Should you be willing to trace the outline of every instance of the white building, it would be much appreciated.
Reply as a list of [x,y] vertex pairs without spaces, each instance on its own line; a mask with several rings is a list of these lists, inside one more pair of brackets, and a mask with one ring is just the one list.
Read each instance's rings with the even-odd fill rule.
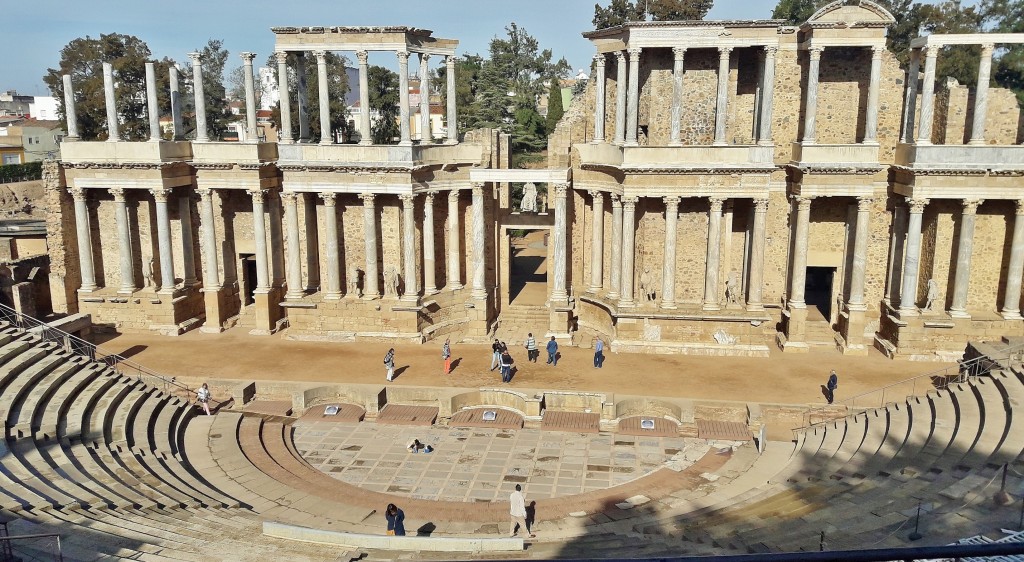
[[47,121],[59,119],[57,109],[58,107],[56,98],[51,96],[34,96],[34,101],[29,104],[29,112],[33,119]]

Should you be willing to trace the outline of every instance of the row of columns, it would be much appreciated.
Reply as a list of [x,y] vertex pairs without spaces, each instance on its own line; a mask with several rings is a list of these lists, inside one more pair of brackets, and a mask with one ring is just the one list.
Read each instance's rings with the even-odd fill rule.
[[[820,61],[825,48],[821,46],[813,46],[808,49],[809,59],[806,90],[807,94],[804,111],[804,129],[802,139],[803,144],[816,144],[816,124],[817,102],[819,90],[820,68]],[[881,61],[884,50],[884,45],[873,45],[869,47],[872,53],[869,80],[868,96],[866,108],[864,144],[878,143],[877,131],[881,74]]]
[[[639,67],[642,48],[631,48],[626,51],[618,51],[614,53],[616,61],[616,114],[614,143],[627,146],[638,146]],[[765,46],[762,55],[760,86],[762,92],[758,109],[759,119],[757,126],[758,145],[771,145],[771,119],[774,94],[776,46]],[[719,56],[714,145],[723,146],[728,144],[726,137],[727,131],[730,58],[733,47],[718,47]],[[681,129],[686,47],[679,46],[672,49],[674,57],[670,139],[669,146],[681,146]],[[594,56],[595,65],[596,89],[594,143],[605,142],[605,71],[606,57],[603,52]]]

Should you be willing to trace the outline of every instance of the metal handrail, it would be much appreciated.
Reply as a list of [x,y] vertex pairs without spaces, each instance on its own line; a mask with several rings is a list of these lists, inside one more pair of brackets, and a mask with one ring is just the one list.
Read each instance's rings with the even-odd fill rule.
[[[52,559],[58,562],[62,562],[63,558],[60,533],[36,533],[34,534],[12,535],[0,536],[0,542],[6,546],[6,552],[10,552],[13,559],[13,553],[11,549],[13,541],[23,540],[30,540],[52,538],[56,539],[56,551]],[[18,553],[18,559],[24,560],[24,554]],[[33,555],[32,560],[39,559]]]
[[59,343],[66,351],[104,364],[123,375],[133,377],[137,380],[153,387],[161,387],[165,394],[183,393],[185,398],[190,401],[196,392],[174,378],[158,373],[131,361],[120,355],[107,353],[100,350],[98,346],[35,318],[21,313],[6,305],[0,303],[0,320],[6,321],[25,331],[31,331],[40,337],[42,341]]

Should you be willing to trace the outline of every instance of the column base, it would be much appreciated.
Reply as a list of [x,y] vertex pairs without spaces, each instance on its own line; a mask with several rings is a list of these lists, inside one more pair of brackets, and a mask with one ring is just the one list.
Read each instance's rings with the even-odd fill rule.
[[322,146],[326,146],[334,144],[332,141],[327,141],[321,140],[318,144]]
[[403,302],[413,303],[418,304],[420,300],[418,295],[403,295],[399,300]]
[[605,140],[602,136],[601,138],[596,138],[592,139],[591,144],[601,144],[605,142]]
[[601,285],[591,285],[587,287],[587,292],[596,294],[600,292],[603,288]]
[[971,315],[965,310],[950,309],[948,312],[951,318],[964,319],[970,319]]
[[96,285],[92,285],[90,286],[84,286],[80,287],[77,291],[79,293],[90,293],[94,292],[100,288]]
[[1021,315],[1019,310],[1007,310],[1003,309],[1005,310],[1000,311],[1000,315],[1006,320],[1020,320],[1024,319]]
[[130,295],[135,293],[137,289],[138,288],[132,287],[122,287],[124,288],[120,288],[117,292],[118,295]]
[[619,299],[620,298],[620,294],[616,291],[609,291],[605,296],[606,299],[610,301],[614,301]]
[[747,303],[746,308],[747,312],[761,312],[765,310],[763,303]]
[[305,293],[301,292],[288,292],[285,296],[285,300],[299,300],[305,297]]
[[986,144],[986,140],[982,138],[983,139],[972,139],[966,144],[976,146],[980,145],[984,145]]
[[363,146],[369,146],[373,145],[373,144],[372,140],[367,139],[369,140],[361,140],[358,144],[358,145]]
[[429,296],[437,294],[441,291],[435,288],[429,288],[424,290],[424,294],[425,296]]
[[673,302],[664,302],[660,304],[660,308],[663,309],[670,310],[677,309],[677,305]]
[[903,307],[901,306],[898,310],[899,316],[917,316],[921,314],[921,310],[917,307],[909,308]]
[[627,300],[623,299],[618,302],[618,307],[623,308],[631,308],[636,306],[636,302],[632,299]]
[[358,297],[362,300],[376,300],[381,298],[381,294],[365,294],[360,297]]
[[484,300],[487,298],[487,294],[486,290],[478,289],[473,289],[471,296],[474,299],[480,300]]
[[464,285],[457,283],[455,284],[451,284],[447,286],[446,286],[445,290],[450,291],[456,291],[460,290],[464,288]]
[[628,141],[623,144],[623,146],[628,147],[636,147],[640,144],[636,141]]
[[413,144],[411,140],[406,140],[408,141],[401,141],[396,145],[398,146],[407,147],[411,147]]
[[668,144],[669,147],[680,147],[684,144],[680,141],[670,141]]
[[324,299],[325,300],[341,300],[343,297],[342,293],[338,292],[330,292],[325,294]]
[[721,310],[722,307],[717,303],[704,303],[702,306],[702,310],[707,311],[716,311]]

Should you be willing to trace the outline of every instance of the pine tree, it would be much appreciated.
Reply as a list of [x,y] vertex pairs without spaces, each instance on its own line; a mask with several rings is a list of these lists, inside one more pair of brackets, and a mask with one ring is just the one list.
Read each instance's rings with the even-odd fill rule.
[[556,79],[552,79],[548,97],[548,110],[546,118],[546,130],[549,135],[554,131],[556,126],[564,114],[560,81]]
[[400,101],[399,90],[399,76],[386,68],[376,65],[368,67],[369,109],[378,112],[378,119],[371,124],[371,133],[374,144],[395,144],[401,133],[399,122],[399,105]]

